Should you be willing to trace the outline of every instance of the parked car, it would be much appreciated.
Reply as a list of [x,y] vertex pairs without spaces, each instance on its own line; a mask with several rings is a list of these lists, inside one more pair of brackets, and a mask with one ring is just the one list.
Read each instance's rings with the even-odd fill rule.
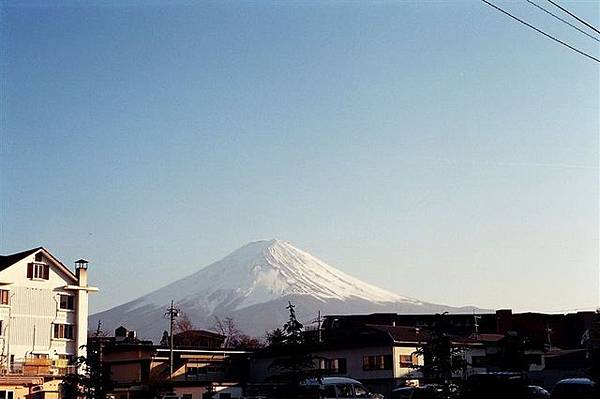
[[597,399],[600,395],[600,387],[590,379],[586,378],[572,378],[559,381],[555,386],[552,392],[551,399]]
[[469,377],[463,390],[463,397],[466,399],[530,399],[530,391],[528,382],[526,377],[523,373],[509,372],[490,372],[475,374]]
[[319,398],[326,399],[335,399],[339,398],[358,399],[381,399],[382,395],[370,392],[365,388],[363,384],[356,380],[344,377],[325,377],[320,380],[309,380],[304,384],[309,390],[318,391]]
[[402,388],[397,388],[393,390],[392,390],[390,399],[410,399],[412,395],[418,388],[414,387],[400,387]]
[[[443,399],[444,395],[443,390],[441,386],[432,384],[433,385],[427,385],[420,387],[407,387],[397,388],[392,391],[391,395],[391,399]],[[450,394],[454,396],[457,394],[458,387],[453,384],[450,388]]]
[[529,385],[528,388],[528,394],[527,399],[545,399],[550,398],[550,394],[548,391],[541,387],[533,385]]

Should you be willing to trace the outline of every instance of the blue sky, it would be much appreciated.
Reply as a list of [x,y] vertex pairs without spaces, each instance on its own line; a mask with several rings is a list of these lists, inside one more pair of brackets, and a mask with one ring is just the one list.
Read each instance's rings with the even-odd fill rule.
[[[0,249],[3,254],[43,245],[67,263],[82,256],[91,259],[92,280],[103,289],[92,301],[93,311],[119,304],[190,273],[252,240],[274,238],[285,239],[351,274],[398,293],[438,303],[548,311],[598,306],[598,237],[599,65],[540,36],[480,2],[175,2],[145,2],[66,2],[59,6],[41,2],[4,2],[1,10],[2,94]],[[545,15],[525,2],[500,2],[502,6],[598,58],[598,43]],[[600,22],[597,2],[563,2],[569,8],[596,25]]]

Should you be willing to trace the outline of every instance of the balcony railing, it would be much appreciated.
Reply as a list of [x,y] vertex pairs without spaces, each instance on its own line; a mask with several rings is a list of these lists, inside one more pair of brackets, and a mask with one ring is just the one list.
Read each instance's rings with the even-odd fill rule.
[[50,359],[36,358],[38,359],[27,359],[22,362],[14,362],[7,367],[4,365],[0,366],[1,374],[8,375],[39,376],[60,376],[76,372],[77,366],[69,365],[69,361],[65,359],[58,359],[54,360]]

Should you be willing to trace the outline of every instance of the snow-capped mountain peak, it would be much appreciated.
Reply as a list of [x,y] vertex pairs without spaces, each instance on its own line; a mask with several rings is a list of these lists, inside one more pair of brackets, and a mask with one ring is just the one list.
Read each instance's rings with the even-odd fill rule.
[[[322,301],[333,299],[341,300],[358,299],[379,303],[399,302],[420,303],[415,300],[401,296],[363,282],[329,265],[323,261],[285,241],[275,239],[252,242],[242,247],[220,260],[187,277],[177,281],[142,298],[144,304],[153,303],[166,303],[173,298],[177,301],[204,308],[210,312],[219,309],[235,310],[268,301],[288,295],[307,295]],[[133,306],[139,307],[143,304],[139,302]]]
[[162,320],[165,309],[172,299],[199,326],[210,329],[215,317],[234,317],[242,330],[248,333],[259,335],[282,324],[288,318],[285,307],[288,300],[293,301],[300,313],[307,317],[321,311],[327,314],[371,312],[439,312],[456,309],[428,303],[405,297],[371,285],[351,276],[285,241],[277,240],[251,242],[218,261],[213,263],[186,277],[130,302],[91,316],[91,323],[101,320],[107,328],[123,325],[141,330],[143,336],[157,338],[164,327],[158,321]]

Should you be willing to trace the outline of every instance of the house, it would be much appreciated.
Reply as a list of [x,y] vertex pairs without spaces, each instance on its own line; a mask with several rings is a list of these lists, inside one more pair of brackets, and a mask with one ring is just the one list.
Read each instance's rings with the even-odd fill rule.
[[[560,378],[581,376],[590,365],[589,358],[586,358],[586,342],[589,347],[589,333],[597,316],[594,312],[580,312],[567,314],[521,313],[513,313],[509,308],[494,312],[477,315],[469,314],[449,314],[445,316],[445,331],[462,350],[462,355],[467,366],[461,375],[455,373],[455,378],[467,378],[474,374],[496,372],[515,366],[507,364],[511,357],[511,348],[517,341],[522,343],[523,358],[518,360],[532,382],[549,388]],[[410,314],[377,313],[373,314],[341,315],[325,315],[320,331],[308,331],[309,337],[314,343],[318,334],[326,343],[328,334],[340,337],[360,331],[364,326],[387,326],[391,331],[400,325],[426,331],[434,326],[437,316],[430,314]]]
[[[423,364],[423,360],[414,354],[425,337],[420,329],[409,327],[363,324],[348,328],[338,329],[331,326],[321,331],[321,341],[310,343],[308,349],[315,360],[315,366],[322,376],[342,376],[357,379],[372,391],[388,395],[395,387],[418,381],[422,376],[415,368]],[[267,348],[255,355],[251,362],[250,377],[252,382],[258,384],[270,381],[279,371],[272,366],[277,359],[285,356],[285,348]]]
[[82,259],[76,262],[75,273],[42,246],[15,254],[0,256],[0,372],[0,396],[13,399],[41,397],[48,399],[58,397],[59,386],[62,376],[73,371],[72,360],[76,357],[85,355],[85,349],[81,346],[87,344],[88,294],[99,290],[88,285],[87,274],[88,262]]
[[167,390],[175,392],[185,399],[202,399],[204,393],[211,389],[216,393],[214,399],[234,399],[242,397],[242,384],[247,378],[248,359],[250,352],[223,348],[224,336],[206,330],[192,330],[174,335],[173,364],[173,373],[170,375],[170,348],[165,345],[155,345],[150,341],[142,341],[136,338],[135,333],[120,326],[115,333],[115,337],[96,337],[93,342],[97,341],[102,342],[102,363],[108,391],[117,399],[145,399],[153,397],[158,392]]

